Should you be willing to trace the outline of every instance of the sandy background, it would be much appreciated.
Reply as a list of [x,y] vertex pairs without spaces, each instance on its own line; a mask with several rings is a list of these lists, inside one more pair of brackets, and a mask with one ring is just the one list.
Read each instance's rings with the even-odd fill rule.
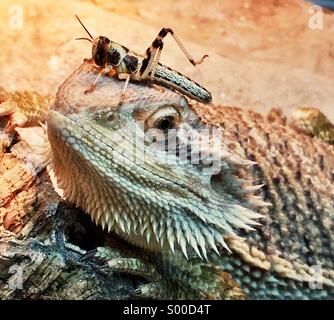
[[[314,106],[323,110],[334,121],[334,15],[328,11],[323,12],[323,29],[312,30],[309,26],[311,4],[300,0],[184,0],[180,1],[122,0],[80,1],[52,0],[38,1],[0,0],[0,39],[1,43],[0,66],[0,85],[9,90],[19,90],[26,89],[55,94],[58,86],[91,52],[90,43],[83,41],[74,41],[75,37],[86,36],[73,14],[78,14],[93,35],[104,35],[140,53],[144,52],[155,37],[162,26],[173,28],[195,59],[208,52],[210,57],[202,65],[195,69],[186,59],[171,37],[167,37],[161,58],[162,62],[193,78],[212,92],[215,103],[241,106],[264,112],[275,106],[282,107],[287,114],[296,106]],[[21,27],[15,19],[22,13]]]

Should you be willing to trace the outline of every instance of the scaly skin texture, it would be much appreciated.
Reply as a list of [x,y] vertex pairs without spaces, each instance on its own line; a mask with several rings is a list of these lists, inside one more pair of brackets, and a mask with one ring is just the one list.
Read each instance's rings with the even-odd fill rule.
[[311,135],[319,137],[330,144],[334,144],[334,126],[326,117],[326,116],[317,109],[308,107],[301,107],[296,110],[293,115],[293,124],[295,125],[296,129]]
[[[51,164],[66,199],[84,209],[96,223],[122,237],[132,244],[158,256],[156,260],[158,270],[165,278],[174,280],[180,288],[164,286],[165,294],[151,286],[149,291],[161,297],[238,298],[333,298],[334,275],[333,236],[334,193],[334,148],[317,138],[312,138],[278,122],[266,120],[259,114],[237,108],[206,105],[192,102],[169,90],[162,92],[141,84],[130,84],[123,105],[117,105],[124,83],[105,76],[92,94],[82,94],[96,76],[92,65],[84,64],[61,86],[47,121],[49,138],[52,150]],[[220,128],[220,154],[212,138],[202,145],[202,152],[197,163],[179,162],[188,135],[195,137],[199,129]],[[173,159],[178,163],[163,163],[162,158],[167,154],[159,141],[165,141],[165,134],[156,131],[164,117],[173,118],[172,127],[177,129],[177,153]],[[203,169],[210,171],[211,165],[207,156],[210,151],[219,156],[219,170],[203,175]],[[193,153],[198,146],[194,145],[189,153]],[[197,256],[203,257],[210,262],[201,261]],[[183,292],[188,289],[190,293],[186,296]],[[198,138],[205,139],[200,132]]]
[[[286,125],[286,120],[278,110],[273,110],[266,119],[252,112],[234,108],[195,104],[168,90],[161,92],[147,86],[130,84],[124,104],[117,106],[124,82],[105,77],[92,95],[82,95],[96,75],[90,65],[83,65],[60,88],[55,105],[48,118],[49,134],[52,150],[52,165],[67,199],[84,209],[98,223],[123,237],[130,243],[145,248],[139,258],[155,264],[146,266],[143,260],[122,258],[109,262],[111,269],[143,275],[152,282],[140,287],[140,295],[164,298],[240,299],[247,298],[333,298],[333,291],[333,148],[317,139],[298,133]],[[221,128],[223,154],[218,154],[222,165],[221,171],[212,177],[203,174],[203,168],[209,168],[204,155],[200,164],[181,164],[173,165],[161,163],[161,146],[152,143],[153,135],[147,130],[156,127],[157,120],[164,116],[174,116],[178,114],[175,127],[182,129],[177,136],[182,140],[186,131],[196,135],[194,129],[213,126]],[[1,90],[1,147],[6,148],[15,135],[15,127],[33,124],[44,119],[52,98],[26,92],[9,94]],[[316,109],[304,109],[295,115],[294,126],[329,142],[332,126]],[[20,219],[25,215],[27,201],[9,202],[14,209],[2,217],[5,228],[11,231],[21,227]],[[131,161],[133,149],[128,146],[135,145],[137,161],[141,159],[140,139],[134,140],[134,120],[144,122],[145,146],[150,146],[144,162],[135,163]],[[31,153],[29,160],[37,170],[46,163]],[[262,223],[254,231],[246,230],[255,222]],[[208,261],[198,259],[197,254],[208,257]],[[3,189],[10,195],[14,193],[4,185]],[[105,258],[112,258],[113,254],[101,254]],[[35,199],[22,193],[24,199]],[[221,256],[214,253],[217,245]],[[101,133],[88,133],[94,129]],[[17,147],[16,156],[22,154]],[[262,188],[252,187],[263,184]],[[186,253],[190,260],[183,258]],[[227,247],[233,252],[229,255]]]

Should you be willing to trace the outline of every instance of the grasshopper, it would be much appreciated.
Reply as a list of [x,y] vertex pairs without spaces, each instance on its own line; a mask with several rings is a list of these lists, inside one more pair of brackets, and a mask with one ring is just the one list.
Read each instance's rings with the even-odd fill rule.
[[200,60],[196,61],[192,58],[172,29],[168,28],[162,28],[158,35],[143,55],[139,55],[122,45],[110,40],[106,36],[93,37],[81,21],[77,15],[75,16],[90,38],[78,38],[75,40],[89,40],[92,44],[92,59],[95,65],[100,68],[99,74],[88,90],[85,90],[85,93],[93,92],[100,77],[113,71],[117,74],[118,78],[125,81],[125,83],[120,101],[120,105],[124,98],[126,90],[129,80],[147,82],[151,85],[158,84],[175,90],[193,99],[206,104],[212,102],[212,96],[206,89],[194,81],[182,74],[158,62],[163,48],[163,38],[169,33],[171,34],[178,45],[191,63],[195,66],[203,62],[208,55],[204,55]]

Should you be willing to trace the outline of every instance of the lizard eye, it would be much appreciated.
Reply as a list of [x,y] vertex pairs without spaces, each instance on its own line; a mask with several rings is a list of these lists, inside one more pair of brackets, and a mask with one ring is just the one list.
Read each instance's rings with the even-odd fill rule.
[[163,130],[163,131],[174,128],[174,124],[175,118],[171,116],[166,116],[168,117],[164,117],[158,120],[156,124],[157,129]]
[[157,129],[162,131],[166,131],[177,127],[180,121],[180,116],[178,112],[175,108],[171,107],[166,107],[164,108],[159,110],[150,115],[148,119],[146,119],[145,124],[145,131],[151,129]]

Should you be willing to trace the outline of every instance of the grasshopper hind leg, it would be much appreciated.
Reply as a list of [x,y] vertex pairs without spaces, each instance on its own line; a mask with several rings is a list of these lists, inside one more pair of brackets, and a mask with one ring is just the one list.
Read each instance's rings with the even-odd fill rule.
[[162,28],[157,38],[161,37],[160,41],[161,40],[169,33],[171,34],[178,45],[185,55],[189,61],[191,63],[195,66],[201,64],[204,60],[204,59],[208,57],[208,54],[202,55],[204,56],[200,59],[196,61],[194,60],[186,49],[181,41],[176,35],[172,29],[168,28]]
[[173,30],[169,28],[162,28],[157,36],[150,46],[146,51],[144,55],[145,57],[142,62],[141,66],[137,73],[136,78],[141,79],[145,79],[151,71],[151,81],[154,81],[154,76],[155,70],[160,58],[161,51],[163,48],[163,40],[169,32],[172,36],[189,61],[195,66],[202,63],[204,59],[208,57],[207,53],[200,59],[196,61],[193,59],[180,40],[175,34]]

